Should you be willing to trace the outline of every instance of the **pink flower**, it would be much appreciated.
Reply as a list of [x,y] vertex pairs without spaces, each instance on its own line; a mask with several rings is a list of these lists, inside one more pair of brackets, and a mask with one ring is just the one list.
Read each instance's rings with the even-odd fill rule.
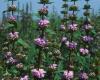
[[75,49],[77,47],[77,43],[73,41],[72,42],[66,41],[66,43],[65,43],[68,48],[71,49]]
[[88,80],[88,77],[87,73],[83,72],[82,71],[79,75],[79,78],[83,80]]
[[10,32],[9,35],[9,39],[14,40],[19,38],[19,34],[18,36],[19,32]]
[[68,41],[67,40],[65,44],[68,48],[70,42]]
[[45,20],[40,20],[38,24],[39,26],[39,27],[44,29],[44,28],[48,27],[48,26],[50,22],[48,20],[44,19]]
[[29,80],[28,75],[24,75],[26,76],[20,78],[20,80]]
[[89,50],[88,49],[80,48],[80,53],[82,53],[84,55],[89,53]]
[[12,53],[10,52],[6,52],[5,57],[8,58],[12,56]]
[[11,16],[8,18],[9,22],[15,22],[16,20],[17,19],[13,16]]
[[44,78],[46,71],[45,71],[42,69],[33,69],[32,71],[32,75],[37,78]]
[[50,64],[49,67],[50,69],[55,70],[57,68],[57,64]]
[[92,28],[91,24],[87,24],[83,26],[85,27],[84,28],[87,30],[92,29]]
[[72,31],[76,31],[77,29],[77,24],[70,24],[68,27],[68,29]]
[[47,40],[46,40],[43,38],[36,38],[34,41],[36,45],[41,46],[39,47],[43,47],[47,46]]
[[67,41],[67,37],[62,37],[61,42],[66,42]]
[[7,63],[8,63],[14,64],[18,61],[12,57],[11,57],[7,59]]
[[46,6],[47,7],[43,6],[39,11],[39,14],[42,15],[47,15],[48,13],[48,7]]
[[68,79],[69,80],[73,78],[74,77],[74,73],[75,72],[71,71],[65,70],[67,71],[64,71],[63,77],[65,78],[63,79]]

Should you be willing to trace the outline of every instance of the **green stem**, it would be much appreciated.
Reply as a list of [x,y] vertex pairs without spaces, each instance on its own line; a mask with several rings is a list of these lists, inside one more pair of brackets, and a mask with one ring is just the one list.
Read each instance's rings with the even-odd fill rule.
[[40,47],[38,57],[38,70],[40,68],[42,61],[42,52],[41,54],[42,50]]
[[14,52],[15,44],[15,42],[13,40],[12,47],[12,52]]

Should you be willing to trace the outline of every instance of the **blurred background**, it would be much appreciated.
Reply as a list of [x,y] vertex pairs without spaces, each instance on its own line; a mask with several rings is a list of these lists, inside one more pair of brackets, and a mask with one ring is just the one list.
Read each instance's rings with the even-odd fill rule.
[[[40,1],[38,0],[18,0],[14,3],[18,6],[19,6],[20,10],[24,8],[24,10],[26,6],[29,5],[30,9],[32,13],[36,13],[40,6],[39,4],[36,4]],[[53,11],[55,11],[60,14],[61,8],[62,3],[63,5],[62,0],[50,0],[54,3],[52,4],[50,4],[49,10],[52,14]],[[94,12],[94,14],[98,14],[100,11],[100,0],[90,0],[91,7],[92,9],[90,10]],[[11,3],[8,3],[8,0],[0,0],[0,18],[2,18],[2,15],[1,17],[3,10],[6,10],[7,9],[7,5]],[[82,16],[83,10],[82,9],[85,2],[85,0],[79,0],[77,3],[78,7],[79,5],[79,9],[80,11],[78,12],[78,16]],[[71,5],[71,3],[68,4]]]

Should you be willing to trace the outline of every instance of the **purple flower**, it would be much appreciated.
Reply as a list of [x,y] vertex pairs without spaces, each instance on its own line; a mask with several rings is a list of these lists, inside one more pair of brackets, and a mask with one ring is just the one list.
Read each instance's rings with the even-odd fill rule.
[[45,20],[40,20],[38,24],[39,26],[39,27],[44,29],[44,28],[48,27],[48,26],[50,22],[48,20],[44,19]]
[[75,24],[70,24],[68,25],[68,29],[72,31],[76,31],[77,29],[77,24],[73,23]]
[[8,58],[12,56],[12,53],[10,52],[6,52],[5,57],[6,58]]
[[39,14],[42,15],[47,15],[48,13],[48,7],[47,6],[43,6],[39,11]]
[[79,75],[79,78],[82,80],[88,80],[88,76],[87,73],[83,72],[82,71]]
[[43,38],[36,38],[34,41],[37,46],[43,47],[47,46],[47,40]]
[[17,19],[13,16],[10,16],[8,19],[9,22],[15,22],[16,20]]
[[18,61],[12,57],[11,57],[9,58],[8,58],[6,63],[9,63],[14,64]]
[[80,53],[82,53],[84,55],[89,53],[89,50],[84,48],[80,48]]
[[66,28],[64,24],[60,25],[60,30],[65,31]]
[[65,43],[68,48],[71,49],[75,49],[77,47],[77,43],[73,41],[71,42],[68,41]]
[[93,39],[93,37],[89,36],[84,36],[82,37],[84,42],[91,42]]
[[57,64],[50,64],[49,67],[50,69],[55,70],[57,68]]
[[87,30],[92,29],[92,28],[91,24],[87,24],[83,26],[85,27],[84,28]]
[[62,43],[67,41],[67,37],[62,37],[61,41]]
[[44,78],[46,71],[43,70],[45,69],[33,69],[32,71],[32,75],[37,78]]
[[20,78],[20,80],[29,80],[29,79],[28,75],[24,75],[26,76]]
[[63,77],[63,78],[67,80],[71,80],[74,76],[74,72],[72,71],[70,71],[66,70],[65,72],[64,70]]
[[19,34],[18,36],[19,32],[10,32],[9,35],[9,39],[14,40],[18,39],[19,38]]

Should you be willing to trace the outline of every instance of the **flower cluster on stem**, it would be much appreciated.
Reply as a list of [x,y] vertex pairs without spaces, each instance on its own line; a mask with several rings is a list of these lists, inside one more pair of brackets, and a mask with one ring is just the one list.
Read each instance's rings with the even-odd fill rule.
[[[89,45],[93,45],[90,43],[92,43],[94,39],[90,32],[91,32],[92,28],[93,30],[93,25],[92,27],[91,23],[89,19],[90,15],[90,11],[91,7],[89,3],[89,0],[85,0],[86,2],[83,9],[84,9],[84,13],[83,14],[85,17],[83,24],[82,29],[84,33],[82,36],[81,40],[83,41],[83,46],[81,46],[79,51],[81,55],[82,56],[88,56],[89,58],[88,57],[89,62],[88,65],[89,63],[89,67],[90,69],[91,60],[90,62],[91,58],[91,46]],[[90,71],[90,70],[89,68],[88,73],[85,72],[87,71],[82,70],[84,71],[80,72],[79,79],[82,80],[88,80],[89,77],[88,74]],[[84,58],[85,58],[86,57],[84,57]],[[84,70],[84,67],[83,68]]]
[[48,7],[49,6],[45,5],[50,3],[49,0],[40,0],[40,2],[38,3],[42,4],[42,8],[41,9],[40,8],[38,12],[41,18],[38,23],[38,28],[40,32],[40,34],[38,38],[34,39],[34,42],[37,47],[38,45],[39,52],[37,62],[38,63],[37,68],[32,70],[32,75],[37,79],[41,79],[45,77],[46,70],[45,72],[44,69],[41,69],[42,61],[42,52],[43,48],[44,48],[48,45],[48,41],[45,37],[45,31],[47,27],[48,27],[50,22],[48,22],[50,21],[46,19],[46,18],[48,14]]
[[[73,71],[71,66],[69,65],[73,65],[71,61],[71,55],[74,51],[75,50],[76,50],[78,44],[76,44],[78,43],[73,40],[73,36],[74,32],[76,32],[78,29],[78,24],[76,22],[76,16],[75,12],[78,10],[76,5],[76,1],[78,0],[71,0],[73,3],[73,5],[72,5],[68,8],[70,12],[71,10],[72,14],[69,15],[69,23],[66,24],[66,28],[68,31],[70,35],[71,36],[66,36],[69,38],[63,37],[62,40],[63,44],[64,43],[66,47],[69,51],[68,57],[69,55],[68,59],[69,57],[68,62],[67,67],[68,65],[67,70],[64,71],[63,75],[63,79],[66,80],[71,80],[74,76],[74,71]],[[65,1],[67,0],[63,0]]]

